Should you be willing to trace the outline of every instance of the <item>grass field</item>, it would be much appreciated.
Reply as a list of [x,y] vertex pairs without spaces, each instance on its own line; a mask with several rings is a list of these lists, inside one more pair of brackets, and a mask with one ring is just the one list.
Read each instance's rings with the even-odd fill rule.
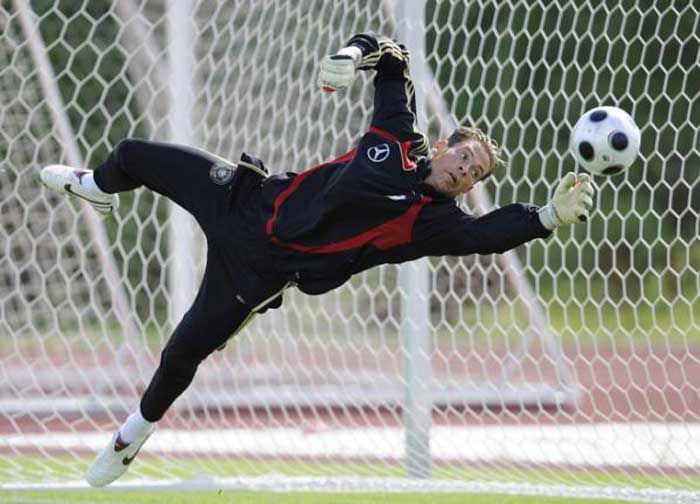
[[105,490],[101,491],[47,491],[16,492],[0,492],[0,501],[4,504],[71,504],[75,503],[92,504],[219,504],[398,504],[561,504],[611,504],[630,501],[598,500],[559,498],[529,497],[489,495],[438,494],[338,493],[254,492],[215,491],[211,492],[146,492]]
[[[382,478],[402,478],[406,474],[400,464],[278,461],[270,460],[253,460],[241,461],[199,458],[155,458],[142,456],[135,461],[133,467],[119,481],[129,483],[145,478],[155,481],[164,480],[199,481],[205,475],[216,478],[282,476],[291,478],[300,477],[328,478],[337,477]],[[538,468],[473,467],[463,466],[438,466],[434,468],[433,479],[440,481],[473,481],[546,485],[601,487],[622,487],[638,489],[662,489],[700,492],[700,480],[693,474],[684,475],[631,473],[627,471]],[[48,459],[38,456],[10,456],[0,457],[0,487],[15,484],[18,478],[25,483],[60,482],[81,482],[91,459],[63,456],[55,456]]]
[[[474,494],[424,493],[309,493],[301,491],[276,492],[242,491],[229,488],[217,489],[217,482],[204,483],[206,490],[202,490],[201,474],[213,473],[225,478],[240,476],[262,477],[269,475],[292,477],[313,476],[321,479],[336,476],[383,477],[403,477],[401,467],[390,468],[379,464],[304,464],[292,462],[239,462],[219,460],[151,460],[146,458],[136,461],[134,468],[121,481],[128,482],[145,477],[154,481],[174,478],[198,482],[193,488],[176,491],[172,488],[139,490],[132,487],[111,487],[100,490],[86,489],[0,490],[0,504],[119,503],[149,504],[154,503],[181,504],[264,504],[319,504],[323,503],[354,504],[384,503],[389,504],[455,504],[459,503],[474,504],[599,504],[630,501],[534,497]],[[629,489],[659,489],[693,491],[700,489],[694,477],[688,476],[628,474],[610,471],[535,470],[464,468],[447,471],[436,468],[435,480],[472,481],[589,487],[625,487]],[[42,481],[41,473],[52,482],[69,481],[80,483],[88,461],[61,457],[54,458],[50,464],[34,456],[23,457],[8,457],[0,459],[0,475],[25,474],[30,470],[35,473],[37,482]],[[15,483],[6,477],[0,479],[0,485]]]

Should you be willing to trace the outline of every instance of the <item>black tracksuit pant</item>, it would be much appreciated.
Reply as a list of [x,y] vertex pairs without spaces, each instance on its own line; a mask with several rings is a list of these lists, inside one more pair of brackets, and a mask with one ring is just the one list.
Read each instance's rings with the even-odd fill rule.
[[222,251],[214,245],[209,236],[216,231],[216,224],[227,218],[231,206],[230,187],[212,181],[212,168],[219,160],[204,152],[182,146],[130,139],[121,142],[112,152],[106,161],[95,170],[95,181],[104,192],[113,193],[133,190],[143,185],[177,203],[193,215],[203,229],[209,243],[206,269],[200,289],[193,304],[175,330],[161,354],[160,364],[142,398],[140,405],[142,414],[147,421],[158,421],[174,401],[190,384],[201,361],[218,348],[243,324],[251,313],[251,307],[238,301],[235,295],[236,291],[222,259]]

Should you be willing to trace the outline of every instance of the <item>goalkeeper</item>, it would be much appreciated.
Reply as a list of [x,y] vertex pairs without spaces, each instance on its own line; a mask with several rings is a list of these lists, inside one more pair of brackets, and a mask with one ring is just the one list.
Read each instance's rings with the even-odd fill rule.
[[535,238],[546,238],[556,226],[585,221],[592,206],[593,188],[587,175],[566,174],[548,204],[540,208],[526,204],[510,204],[478,218],[464,213],[453,199],[491,175],[501,162],[496,144],[475,127],[461,127],[431,149],[425,136],[417,131],[414,89],[409,74],[409,56],[404,47],[387,38],[367,33],[352,37],[345,48],[322,61],[318,84],[329,93],[349,86],[357,70],[374,71],[374,109],[370,126],[350,152],[303,172],[269,176],[263,162],[244,153],[237,165],[195,148],[131,139],[123,140],[94,172],[57,165],[46,166],[41,173],[42,182],[49,188],[82,198],[103,214],[118,208],[118,193],[144,186],[169,198],[190,212],[201,226],[208,243],[206,270],[196,299],[175,330],[161,354],[160,363],[138,406],[89,468],[87,479],[92,486],[108,485],[126,471],[131,461],[175,399],[189,386],[201,361],[238,332],[253,315],[281,305],[283,289],[293,286],[308,294],[321,294],[342,285],[354,274],[380,264],[410,261],[423,256],[502,253]]

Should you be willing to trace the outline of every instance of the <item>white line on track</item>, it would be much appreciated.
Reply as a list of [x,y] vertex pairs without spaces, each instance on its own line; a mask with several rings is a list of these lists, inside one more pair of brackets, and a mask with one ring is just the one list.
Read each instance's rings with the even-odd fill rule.
[[[596,424],[505,426],[433,426],[430,437],[431,451],[434,459],[444,461],[498,462],[502,463],[601,466],[700,468],[700,424],[609,423]],[[401,427],[384,428],[326,429],[322,427],[312,431],[295,428],[244,429],[225,429],[190,431],[158,430],[144,447],[143,452],[170,454],[182,453],[225,456],[243,455],[273,457],[351,457],[355,459],[365,457],[399,459],[404,455],[404,431]],[[19,453],[24,448],[100,450],[109,439],[112,433],[46,433],[3,436],[0,440],[0,446]]]

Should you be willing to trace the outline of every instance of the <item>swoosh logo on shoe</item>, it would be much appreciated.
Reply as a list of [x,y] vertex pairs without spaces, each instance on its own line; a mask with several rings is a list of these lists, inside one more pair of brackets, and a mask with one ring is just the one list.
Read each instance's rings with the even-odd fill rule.
[[71,188],[71,184],[64,184],[64,188],[67,192],[92,204],[104,208],[111,208],[111,204],[90,199],[77,193],[73,192]]
[[141,443],[131,457],[124,457],[122,460],[123,465],[127,466],[134,460],[141,448],[148,438],[150,436],[147,436]]

